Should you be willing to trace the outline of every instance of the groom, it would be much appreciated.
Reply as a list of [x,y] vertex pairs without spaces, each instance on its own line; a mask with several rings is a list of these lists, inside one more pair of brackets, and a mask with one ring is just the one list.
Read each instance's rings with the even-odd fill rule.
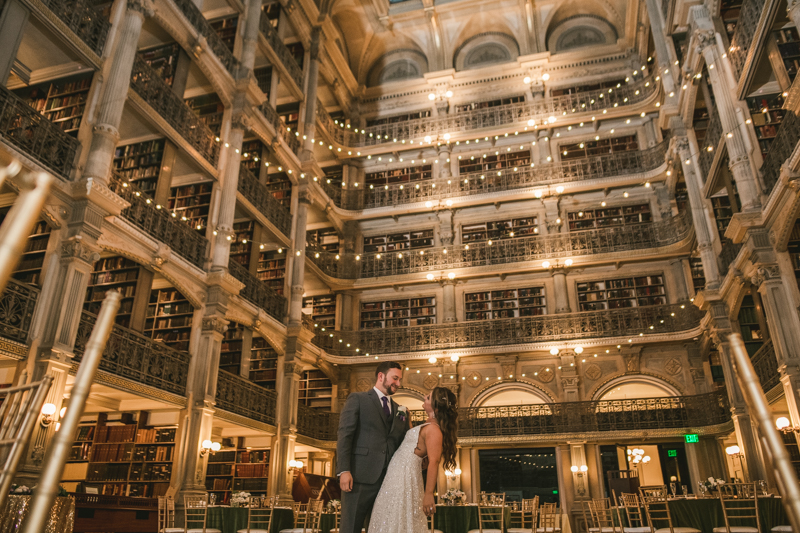
[[340,533],[361,533],[365,520],[371,513],[373,505],[382,484],[390,459],[402,442],[408,427],[407,412],[398,409],[398,405],[389,398],[401,387],[402,367],[398,362],[382,362],[377,366],[375,386],[370,391],[350,394],[340,415],[337,446],[337,473],[342,494]]

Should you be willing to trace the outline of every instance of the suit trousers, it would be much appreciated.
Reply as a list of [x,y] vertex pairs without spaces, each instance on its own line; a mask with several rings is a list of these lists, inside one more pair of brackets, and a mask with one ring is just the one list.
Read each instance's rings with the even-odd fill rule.
[[362,528],[368,529],[368,525],[365,525],[365,520],[367,520],[371,514],[375,500],[379,492],[386,473],[385,467],[384,470],[377,482],[373,484],[359,483],[354,482],[352,492],[342,492],[341,521],[339,533],[361,533]]

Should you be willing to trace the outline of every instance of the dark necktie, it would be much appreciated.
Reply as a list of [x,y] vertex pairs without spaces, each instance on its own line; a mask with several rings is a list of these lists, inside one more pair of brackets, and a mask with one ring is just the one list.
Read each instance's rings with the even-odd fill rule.
[[387,418],[391,416],[391,413],[390,408],[388,404],[388,399],[386,396],[382,397],[383,406],[383,410]]

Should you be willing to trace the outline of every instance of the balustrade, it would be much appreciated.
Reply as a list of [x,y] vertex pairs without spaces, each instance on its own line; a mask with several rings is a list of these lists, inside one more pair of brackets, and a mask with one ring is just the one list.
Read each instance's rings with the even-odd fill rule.
[[65,179],[70,179],[75,166],[75,162],[81,146],[78,140],[63,132],[60,128],[30,106],[23,100],[15,95],[4,86],[0,86],[0,137],[60,176]]
[[642,151],[620,152],[600,156],[542,165],[535,167],[526,166],[497,171],[475,172],[447,179],[440,179],[389,185],[370,188],[346,189],[335,187],[323,179],[318,182],[334,204],[343,209],[356,210],[384,207],[427,201],[442,200],[448,198],[500,192],[539,186],[545,186],[636,174],[654,170],[663,164],[670,139],[666,139],[657,145]]
[[289,210],[274,197],[267,187],[262,183],[248,170],[243,167],[240,170],[238,182],[238,191],[250,202],[282,233],[288,237],[291,230],[291,215]]
[[7,286],[0,295],[0,337],[21,343],[26,345],[33,314],[40,291],[35,287],[9,278]]
[[574,113],[598,113],[621,106],[629,106],[646,100],[658,91],[658,85],[652,75],[616,88],[597,90],[553,97],[537,102],[516,103],[449,114],[436,119],[426,118],[373,126],[358,131],[337,125],[323,114],[317,114],[327,131],[338,144],[349,146],[371,146],[403,139],[422,143],[424,138],[429,135],[435,143],[438,135],[451,134],[507,125],[527,125],[531,119],[538,125],[546,125],[551,116],[557,118]]
[[327,412],[319,410],[300,404],[298,405],[297,422],[297,430],[298,434],[318,440],[327,441],[336,440],[338,428],[338,413]]
[[270,46],[280,60],[285,69],[298,87],[303,90],[303,74],[302,70],[275,30],[266,14],[262,13],[260,21],[260,30]]
[[577,256],[627,252],[656,248],[677,243],[689,236],[694,229],[686,211],[680,215],[666,221],[545,235],[513,238],[463,245],[379,253],[351,254],[335,254],[312,248],[306,248],[306,257],[326,275],[339,279],[364,279],[461,268],[481,267]]
[[236,79],[239,62],[225,44],[197,6],[192,0],[174,0],[176,5],[189,22],[196,30],[207,42],[212,51],[229,73]]
[[227,411],[254,420],[273,425],[275,424],[277,398],[275,391],[266,389],[251,382],[243,377],[219,370],[218,374],[215,400],[217,409]]
[[388,354],[404,354],[412,352],[465,348],[492,347],[539,343],[553,341],[569,341],[615,337],[643,337],[691,331],[699,327],[703,313],[691,304],[672,304],[666,305],[515,318],[392,328],[329,332],[317,327],[313,343],[330,355],[348,357]]
[[[716,151],[719,147],[719,142],[722,135],[722,129],[721,120],[716,108],[712,108],[711,114],[705,136],[699,149],[698,162],[702,174],[702,178],[705,182],[709,179],[709,175]],[[713,147],[711,151],[707,150],[709,146]]]
[[764,193],[769,195],[780,178],[781,167],[792,154],[800,140],[800,120],[793,111],[787,111],[785,116],[780,125],[776,136],[769,147],[769,150],[761,168],[762,181]]
[[780,384],[780,375],[778,371],[778,364],[772,340],[768,339],[751,357],[751,361],[758,377],[761,383],[762,389],[766,393]]
[[[191,357],[188,352],[179,351],[124,327],[115,325],[107,342],[99,368],[112,374],[174,394],[185,396],[189,365]],[[86,344],[97,320],[96,315],[83,311],[80,319],[74,351],[74,362],[80,362],[86,349]]]
[[111,24],[91,3],[85,0],[41,0],[44,5],[96,54],[102,56],[109,29]]
[[278,115],[274,108],[268,102],[264,102],[260,108],[265,118],[274,128],[277,136],[281,137],[286,143],[291,151],[296,154],[299,154],[301,146],[298,136],[291,132],[285,125]]
[[728,57],[734,70],[734,74],[738,80],[743,74],[743,69],[764,9],[766,4],[765,0],[744,0],[741,6],[734,33],[731,39],[731,45],[728,51]]
[[[172,90],[162,79],[138,54],[135,59],[132,73],[131,88],[157,113],[212,165],[216,167],[219,154],[219,145],[214,134],[208,127],[181,98],[176,95]],[[192,5],[191,0],[185,0]]]
[[166,209],[160,209],[132,184],[115,174],[111,175],[110,188],[121,197],[130,203],[129,207],[122,211],[121,216],[155,239],[167,245],[175,252],[199,268],[203,268],[208,246],[208,240],[187,224],[168,214]]
[[282,322],[287,312],[287,301],[285,297],[277,293],[263,282],[249,272],[246,268],[235,261],[229,261],[229,273],[246,285],[239,294],[239,296],[252,303],[280,322]]

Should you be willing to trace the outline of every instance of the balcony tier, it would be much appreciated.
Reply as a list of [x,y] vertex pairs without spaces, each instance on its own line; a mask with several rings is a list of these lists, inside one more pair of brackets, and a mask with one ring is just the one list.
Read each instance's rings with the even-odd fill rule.
[[274,390],[269,390],[257,385],[242,377],[225,371],[219,371],[218,375],[215,399],[217,408],[246,418],[274,426],[276,414],[277,395]]
[[215,55],[230,74],[236,79],[239,62],[230,50],[225,44],[197,6],[192,0],[173,0],[175,4],[181,12],[200,35],[204,38]]
[[26,345],[34,311],[40,292],[38,288],[9,278],[7,286],[0,295],[0,336],[13,342],[14,344],[2,343],[0,350],[8,355],[16,357],[25,357],[28,351]]
[[265,13],[262,13],[260,20],[260,32],[269,46],[268,52],[272,52],[275,57],[269,57],[272,63],[277,64],[278,68],[288,75],[295,86],[296,91],[303,91],[303,72],[290,52],[281,39]]
[[105,44],[111,24],[107,18],[95,8],[93,4],[85,0],[40,0],[42,4],[48,8],[56,18],[78,37],[98,57],[102,57]]
[[299,435],[320,441],[336,441],[338,428],[339,414],[337,413],[322,411],[300,404],[299,403],[297,417],[297,431]]
[[247,169],[241,167],[237,184],[238,192],[274,225],[277,230],[287,237],[290,237],[292,218],[289,209],[287,208],[276,199],[267,187],[262,183]]
[[280,322],[284,320],[288,307],[287,299],[283,296],[277,293],[264,282],[260,280],[249,272],[245,267],[235,261],[229,261],[229,273],[246,285],[239,294],[239,296],[252,303]]

